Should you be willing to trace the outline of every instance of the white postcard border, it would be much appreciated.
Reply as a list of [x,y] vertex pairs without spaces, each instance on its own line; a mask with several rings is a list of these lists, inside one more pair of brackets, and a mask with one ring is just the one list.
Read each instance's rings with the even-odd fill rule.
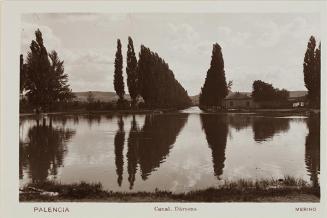
[[[1,192],[0,196],[2,205],[0,215],[4,217],[45,217],[49,216],[76,217],[116,217],[178,217],[182,216],[191,217],[263,217],[267,218],[278,217],[327,217],[326,184],[327,165],[326,158],[326,99],[326,63],[327,57],[326,28],[321,30],[322,48],[322,74],[321,135],[321,172],[320,176],[321,186],[321,203],[315,203],[67,203],[63,202],[57,203],[19,203],[18,157],[19,151],[18,141],[19,125],[19,61],[21,32],[20,23],[22,13],[50,13],[73,12],[116,13],[235,13],[321,13],[321,27],[327,26],[327,5],[325,1],[285,1],[281,2],[233,1],[218,1],[212,2],[194,1],[190,2],[186,1],[177,2],[173,1],[166,2],[162,1],[153,2],[147,1],[96,2],[92,1],[51,1],[47,2],[43,1],[15,1],[13,2],[4,2],[2,24],[2,52],[1,103]],[[154,206],[185,206],[197,208],[197,212],[154,212]],[[68,207],[70,212],[66,213],[33,213],[33,207],[54,207]],[[315,207],[317,212],[296,212],[295,207]]]

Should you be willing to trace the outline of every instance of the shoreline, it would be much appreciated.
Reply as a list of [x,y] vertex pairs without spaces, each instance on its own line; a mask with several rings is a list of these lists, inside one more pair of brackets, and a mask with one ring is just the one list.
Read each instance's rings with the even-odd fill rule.
[[122,192],[103,190],[101,183],[87,183],[83,182],[72,184],[62,184],[54,182],[47,182],[27,185],[20,189],[19,202],[320,202],[320,187],[315,187],[300,179],[295,179],[290,177],[286,177],[282,180],[265,180],[253,181],[241,179],[235,182],[227,182],[223,185],[219,187],[212,187],[200,190],[196,190],[182,193],[176,193],[169,191],[162,191],[157,189],[152,192]]
[[[320,109],[302,108],[277,109],[233,109],[225,111],[205,111],[200,109],[203,113],[210,114],[245,114],[249,113],[249,114],[272,115],[279,115],[283,116],[294,115],[300,115],[307,116],[311,114],[320,114]],[[178,112],[186,109],[177,109],[175,108],[163,109],[157,108],[159,109],[151,109],[129,110],[114,110],[92,111],[64,111],[40,113],[39,116],[48,115],[76,115],[109,114],[147,114],[151,113],[158,114],[173,112]],[[19,113],[19,117],[30,116],[38,116],[34,113]],[[197,107],[196,105],[192,107]]]
[[[142,114],[155,113],[159,113],[176,112],[180,110],[178,109],[143,109],[139,110],[115,110],[89,111],[72,111],[52,112],[47,112],[38,114],[41,116],[44,115],[79,115],[106,114]],[[19,116],[37,116],[37,114],[33,113],[19,113]]]
[[209,109],[199,109],[207,113],[252,113],[261,114],[278,113],[283,114],[288,113],[299,114],[308,115],[312,113],[314,114],[318,114],[320,113],[320,109],[306,108],[259,108],[253,109],[255,108],[249,109],[240,108],[238,109],[231,109],[219,111],[217,109],[217,111]]

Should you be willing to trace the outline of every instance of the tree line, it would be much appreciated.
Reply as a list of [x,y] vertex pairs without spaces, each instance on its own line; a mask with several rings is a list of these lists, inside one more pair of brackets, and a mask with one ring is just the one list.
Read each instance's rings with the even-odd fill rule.
[[[127,54],[126,58],[127,64],[126,68],[128,92],[131,98],[131,105],[124,99],[125,89],[123,70],[123,58],[121,41],[117,39],[117,50],[115,55],[114,72],[113,82],[115,91],[119,98],[115,108],[123,109],[132,108],[134,109],[139,106],[138,101],[141,96],[144,102],[142,106],[148,108],[183,108],[189,106],[191,102],[187,92],[175,78],[167,63],[154,52],[142,45],[139,55],[139,61],[137,61],[132,38],[128,36]],[[21,108],[27,104],[37,112],[43,112],[55,110],[59,108],[63,109],[62,104],[71,109],[84,107],[88,110],[94,110],[99,108],[106,109],[113,109],[112,104],[105,104],[95,100],[88,102],[86,106],[83,103],[73,102],[74,96],[68,82],[68,76],[64,71],[64,61],[61,61],[56,51],[48,52],[44,44],[41,31],[38,28],[35,32],[35,40],[32,40],[29,51],[25,60],[22,54],[20,57],[20,80]]]
[[[176,80],[172,71],[167,64],[157,53],[153,52],[142,44],[139,54],[139,60],[137,61],[135,54],[133,43],[133,41],[130,36],[128,39],[127,54],[127,65],[126,69],[127,79],[127,85],[130,95],[132,103],[132,109],[136,106],[138,101],[138,97],[142,97],[146,108],[183,108],[191,105],[191,101],[186,91],[178,81]],[[117,41],[117,50],[115,58],[114,85],[115,90],[119,98],[118,102],[124,102],[124,98],[125,90],[124,92],[123,64],[123,58],[121,52],[121,42],[119,38]]]
[[[226,78],[225,73],[223,56],[219,44],[215,43],[213,47],[210,66],[207,72],[204,84],[201,88],[201,91],[199,97],[199,107],[204,108],[211,107],[222,108],[222,103],[230,91],[232,82],[226,83]],[[310,107],[315,108],[320,108],[320,95],[321,89],[320,85],[321,63],[321,42],[318,47],[314,36],[311,36],[308,43],[303,65],[304,82],[308,92],[306,97]],[[274,88],[272,84],[259,80],[255,80],[252,85],[252,97],[254,101],[259,103],[272,102],[278,103],[278,105],[282,105],[288,102],[289,92],[285,89]]]
[[260,80],[256,80],[253,82],[252,91],[252,96],[255,102],[263,102],[267,101],[276,102],[274,101],[284,102],[288,100],[289,96],[289,91],[288,91],[285,89],[279,90],[281,89],[275,88],[272,85],[272,84],[267,83]]
[[[321,55],[321,46],[320,42],[318,47],[316,44],[315,36],[311,36],[308,43],[306,52],[304,57],[303,70],[304,80],[305,86],[308,91],[306,98],[311,108],[320,108],[320,94],[321,90],[320,85],[321,63],[320,57]],[[285,89],[280,90],[271,86],[273,85],[259,80],[253,82],[252,92],[252,96],[255,102],[262,102],[268,102],[266,101],[284,103],[288,101],[289,96],[289,92]]]
[[[131,98],[131,105],[124,99],[125,89],[123,70],[123,64],[122,45],[120,39],[117,40],[117,50],[115,55],[114,72],[114,88],[119,98],[116,108],[137,108],[140,104],[140,97],[144,102],[142,106],[148,108],[184,108],[191,105],[191,101],[186,91],[179,82],[175,79],[174,74],[167,63],[156,53],[141,44],[138,61],[135,52],[132,38],[128,36],[128,41],[126,59],[127,88]],[[68,76],[64,70],[64,61],[61,61],[56,51],[48,52],[44,44],[41,31],[38,29],[35,33],[35,40],[32,40],[29,51],[25,60],[22,54],[20,57],[20,93],[22,97],[21,104],[28,104],[38,111],[51,111],[61,105],[70,103],[70,107],[74,107],[70,102],[74,99],[74,96],[68,82]],[[219,44],[215,43],[213,47],[210,66],[207,72],[204,84],[201,89],[199,100],[200,107],[221,107],[223,101],[230,91],[233,82],[226,83],[226,80],[222,50]],[[317,46],[315,38],[311,36],[308,43],[303,65],[304,82],[308,92],[307,98],[310,107],[320,108],[320,104],[321,44]],[[252,96],[255,102],[274,101],[285,102],[289,96],[289,92],[284,89],[280,90],[274,87],[270,84],[260,80],[253,81],[252,92]],[[112,105],[101,105],[98,101],[96,105],[93,101],[91,109],[100,105],[103,108],[113,108]]]

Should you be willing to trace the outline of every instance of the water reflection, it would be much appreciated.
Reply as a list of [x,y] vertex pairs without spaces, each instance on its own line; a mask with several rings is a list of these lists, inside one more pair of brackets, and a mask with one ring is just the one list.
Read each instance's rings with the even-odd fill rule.
[[[32,182],[43,181],[47,179],[54,179],[59,182],[71,184],[82,181],[93,182],[101,182],[105,189],[116,191],[152,191],[156,188],[181,192],[209,187],[217,184],[217,180],[235,180],[245,178],[280,178],[286,175],[302,178],[315,184],[319,184],[320,163],[319,130],[320,124],[319,117],[299,118],[291,118],[266,117],[250,114],[198,114],[178,113],[166,114],[112,115],[58,115],[49,120],[36,122],[33,117],[24,117],[20,118],[19,159],[19,177],[22,185]],[[269,142],[262,143],[263,139]]]
[[124,143],[125,139],[124,124],[124,122],[121,115],[118,120],[118,130],[116,133],[114,140],[115,152],[115,156],[116,172],[118,177],[117,180],[118,185],[121,186],[123,178],[123,167],[124,163],[123,156]]
[[208,144],[212,151],[212,158],[215,176],[219,179],[223,172],[225,157],[225,152],[227,140],[228,130],[228,126],[226,120],[227,116],[221,115],[220,116],[207,114],[201,114],[200,117],[202,125],[202,127],[205,133]]
[[19,142],[19,179],[23,179],[23,169],[26,169],[28,165],[27,159],[28,155],[26,152],[27,152],[27,149],[24,148],[28,146],[28,144],[25,144],[23,140],[20,137]]
[[159,168],[160,164],[164,162],[172,147],[175,142],[178,135],[187,121],[188,114],[181,114],[177,115],[170,115],[166,116],[158,115],[146,115],[142,129],[139,129],[136,121],[133,117],[131,128],[128,140],[128,149],[127,153],[128,169],[130,188],[131,190],[134,184],[136,171],[137,171],[137,163],[139,166],[142,179],[146,180],[152,172]]
[[136,121],[135,116],[133,116],[133,118],[131,122],[131,126],[128,139],[128,147],[127,156],[128,164],[127,168],[128,174],[128,179],[130,186],[131,187],[128,188],[133,189],[135,178],[135,177],[137,170],[137,161],[138,163],[137,153],[139,149],[140,137],[140,133],[138,125]]
[[83,116],[87,119],[87,121],[90,128],[91,128],[94,123],[97,123],[99,125],[101,121],[101,115],[94,114],[91,114]]
[[264,141],[268,140],[266,139],[270,139],[276,134],[282,132],[286,132],[290,129],[289,119],[280,118],[268,117],[254,117],[252,127],[254,135],[254,140],[259,142]]
[[238,131],[239,131],[252,125],[253,121],[253,117],[247,114],[231,114],[227,116],[228,123],[230,126],[231,127]]
[[[52,120],[50,119],[48,126],[44,118],[41,126],[39,119],[36,121],[36,125],[32,126],[28,131],[27,135],[27,139],[24,143],[21,139],[20,142],[20,168],[21,166],[20,173],[24,167],[25,168],[29,167],[29,174],[33,182],[40,182],[45,181],[49,176],[56,176],[58,167],[62,166],[65,153],[67,152],[66,144],[69,139],[75,134],[75,131],[67,128],[57,128],[52,126]],[[19,176],[22,178],[22,175]]]
[[307,121],[307,126],[309,131],[307,137],[306,135],[305,150],[305,161],[307,170],[311,181],[314,186],[318,186],[319,184],[319,180],[318,176],[320,172],[320,115],[312,115],[309,120],[308,118]]
[[80,116],[76,115],[71,116],[73,117],[73,121],[74,125],[78,125],[79,123],[79,117]]
[[156,116],[150,115],[146,116],[143,128],[140,132],[141,136],[140,141],[141,146],[139,146],[138,154],[141,173],[142,179],[146,180],[151,173],[153,171],[160,166],[161,163],[165,160],[177,137],[180,132],[184,126],[187,120],[188,114],[182,114],[180,115],[168,115],[170,116],[154,115]]

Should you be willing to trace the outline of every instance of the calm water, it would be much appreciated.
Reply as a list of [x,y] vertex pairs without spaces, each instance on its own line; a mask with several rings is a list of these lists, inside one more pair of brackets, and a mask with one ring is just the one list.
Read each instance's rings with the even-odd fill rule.
[[317,185],[319,178],[320,165],[319,130],[319,118],[311,117],[266,117],[253,114],[230,114],[226,115],[208,114],[202,114],[195,108],[191,108],[178,113],[164,114],[113,116],[103,115],[53,116],[52,123],[48,120],[44,123],[31,118],[20,118],[20,157],[19,170],[20,184],[50,180],[55,180],[65,183],[71,183],[83,181],[90,182],[101,182],[105,189],[117,191],[153,191],[157,188],[161,190],[169,190],[177,192],[194,190],[220,185],[225,180],[272,178],[282,178],[286,175],[302,178]]

